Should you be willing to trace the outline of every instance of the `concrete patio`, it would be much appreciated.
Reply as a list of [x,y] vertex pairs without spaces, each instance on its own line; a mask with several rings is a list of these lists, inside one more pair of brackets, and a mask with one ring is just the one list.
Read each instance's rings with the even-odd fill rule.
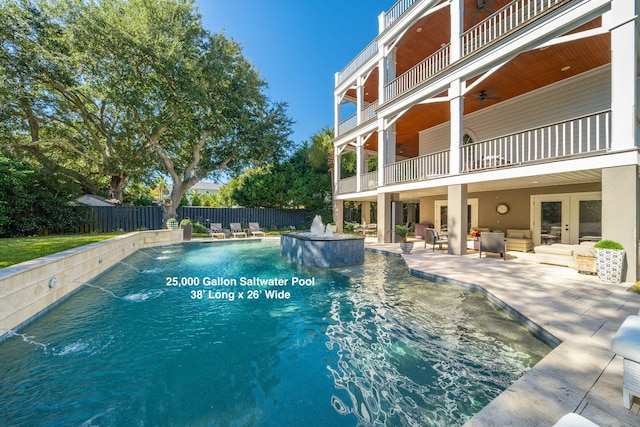
[[[431,248],[424,249],[424,242],[416,242],[413,252],[402,256],[413,274],[478,287],[561,341],[551,353],[464,425],[468,427],[487,426],[551,426],[566,413],[575,412],[601,426],[640,426],[640,399],[636,399],[630,411],[624,408],[622,402],[622,358],[610,352],[611,339],[628,314],[637,314],[640,308],[640,295],[626,291],[629,284],[612,285],[599,282],[597,277],[581,274],[570,268],[536,264],[533,253],[508,252],[506,261],[492,254],[480,258],[476,251],[464,256],[447,255],[446,250],[432,252]],[[366,249],[400,254],[398,244],[379,244],[367,238]]]

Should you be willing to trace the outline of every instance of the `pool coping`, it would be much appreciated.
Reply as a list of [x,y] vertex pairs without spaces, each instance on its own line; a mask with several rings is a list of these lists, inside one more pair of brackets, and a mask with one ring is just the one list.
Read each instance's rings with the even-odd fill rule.
[[14,335],[16,329],[22,328],[47,312],[81,288],[94,277],[109,269],[139,249],[163,245],[179,243],[183,241],[183,231],[179,230],[157,230],[128,233],[105,240],[81,246],[0,269],[0,342]]
[[[626,286],[600,283],[595,276],[584,275],[565,267],[537,264],[530,254],[508,252],[507,261],[497,258],[479,258],[477,252],[466,256],[447,255],[446,251],[434,252],[415,246],[411,254],[402,256],[411,274],[476,289],[521,318],[531,327],[545,331],[548,336],[556,338],[559,343],[549,354],[466,423],[464,427],[493,426],[551,426],[566,413],[575,412],[602,426],[629,426],[640,425],[640,405],[636,402],[629,411],[622,406],[622,358],[610,351],[610,340],[626,317],[640,310],[640,295],[627,291]],[[399,254],[398,245],[367,242],[367,250]]]

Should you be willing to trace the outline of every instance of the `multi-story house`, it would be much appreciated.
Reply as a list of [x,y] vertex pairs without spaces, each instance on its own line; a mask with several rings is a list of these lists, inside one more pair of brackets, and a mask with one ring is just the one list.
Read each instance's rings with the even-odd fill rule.
[[[393,225],[402,222],[402,209],[409,209],[409,220],[432,225],[448,234],[450,254],[464,254],[467,250],[467,236],[471,227],[498,229],[531,229],[536,245],[553,242],[572,243],[601,237],[622,243],[627,253],[627,281],[637,281],[640,220],[638,78],[640,0],[399,0],[388,12],[378,15],[379,35],[335,76],[335,164],[347,150],[357,152],[357,176],[340,178],[337,166],[334,181],[337,201],[362,201],[364,219],[368,220],[370,208],[377,216],[379,242],[394,241]],[[342,224],[342,203],[338,203],[338,224]]]

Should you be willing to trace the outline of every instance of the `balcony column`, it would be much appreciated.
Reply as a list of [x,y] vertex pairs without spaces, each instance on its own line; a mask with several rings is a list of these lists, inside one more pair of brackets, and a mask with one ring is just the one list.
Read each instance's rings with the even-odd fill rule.
[[[394,193],[379,193],[377,200],[377,239],[378,243],[390,243],[392,238],[392,233],[395,234],[394,224],[392,224],[392,203],[394,199]],[[397,195],[395,195],[396,199]]]
[[640,183],[638,179],[639,171],[638,165],[629,165],[602,169],[602,235],[604,239],[609,239],[621,243],[625,250],[626,261],[626,272],[623,272],[623,281],[633,283],[640,279],[640,250],[638,242],[640,241]]
[[463,118],[464,104],[462,93],[464,88],[464,83],[459,80],[454,80],[450,85],[449,91],[450,103],[450,137],[449,170],[451,175],[457,175],[460,171],[460,147],[464,130]]
[[462,41],[461,37],[464,27],[463,23],[464,7],[464,0],[451,0],[450,5],[450,26],[451,30],[450,35],[450,62],[453,63],[462,57]]
[[356,122],[359,126],[363,121],[363,117],[362,112],[363,114],[364,98],[364,80],[362,76],[357,77],[356,100]]
[[361,185],[362,181],[362,177],[363,173],[366,173],[366,169],[365,162],[366,162],[364,148],[363,137],[359,135],[356,139],[356,191],[358,192],[362,191]]
[[342,206],[343,200],[337,200],[337,196],[339,193],[340,171],[341,157],[341,151],[334,147],[333,160],[333,192],[332,205],[333,217],[337,225],[339,233],[340,231],[341,233],[343,218],[342,210],[340,210],[338,205]]
[[339,136],[340,111],[340,103],[341,101],[339,96],[335,95],[334,96],[334,134],[336,137]]
[[640,11],[638,1],[628,0],[612,0],[610,17],[611,35],[611,96],[612,102],[611,135],[612,140],[611,145],[612,150],[621,150],[640,146],[637,104],[638,100],[638,49],[640,43],[638,39],[638,25],[635,18]]
[[467,251],[466,241],[468,232],[467,228],[468,220],[467,184],[460,184],[458,185],[452,185],[448,187],[448,209],[447,213],[448,253],[456,255],[465,255]]

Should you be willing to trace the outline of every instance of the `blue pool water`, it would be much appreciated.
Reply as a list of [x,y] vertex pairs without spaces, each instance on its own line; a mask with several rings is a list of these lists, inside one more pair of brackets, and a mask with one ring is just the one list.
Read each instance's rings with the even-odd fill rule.
[[[51,311],[0,344],[0,425],[83,426],[336,426],[383,425],[460,426],[544,356],[551,349],[481,295],[455,286],[436,284],[410,276],[401,258],[367,252],[364,266],[330,270],[314,269],[292,264],[280,257],[278,244],[248,243],[240,244],[189,244],[144,250],[137,253],[98,278]],[[208,283],[225,283],[229,286],[204,286]]]

